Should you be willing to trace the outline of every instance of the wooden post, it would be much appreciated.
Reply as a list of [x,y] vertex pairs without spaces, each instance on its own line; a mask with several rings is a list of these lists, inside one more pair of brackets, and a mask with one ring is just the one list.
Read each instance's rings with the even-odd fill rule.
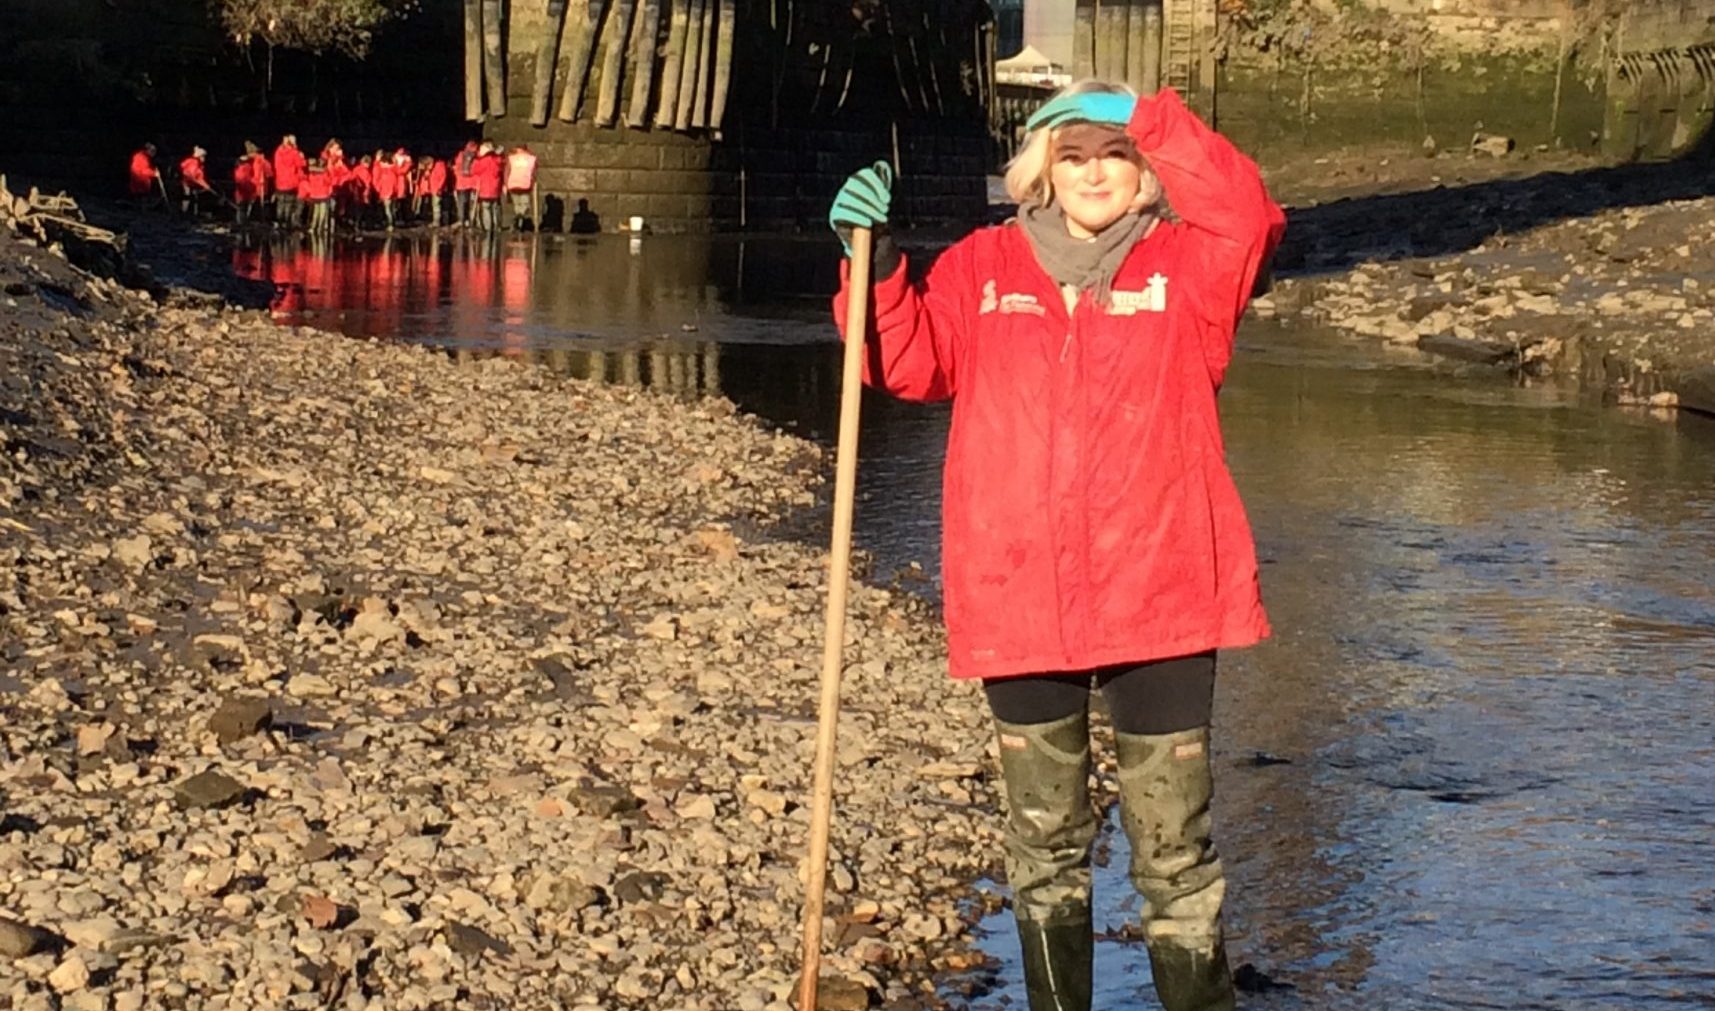
[[1128,7],[1126,49],[1127,53],[1125,82],[1141,93],[1147,93],[1143,82],[1146,72],[1146,28],[1149,0],[1129,0]]
[[657,128],[670,128],[674,126],[690,16],[690,0],[670,0],[669,26],[654,123]]
[[717,29],[718,33],[715,50],[714,84],[708,123],[711,128],[718,132],[722,127],[728,101],[731,67],[734,50],[734,38],[736,27],[736,0],[714,0],[718,5]]
[[559,44],[563,29],[569,0],[548,0],[547,21],[537,53],[530,122],[535,126],[544,126],[548,121],[552,88],[558,59]]
[[506,89],[502,0],[482,0],[481,10],[484,57],[484,72],[487,88],[487,116],[494,118],[505,117],[507,98]]
[[1125,76],[1126,13],[1129,6],[1128,0],[1098,0],[1096,27],[1096,76],[1107,81],[1123,80]]
[[632,31],[630,97],[625,119],[628,126],[639,128],[648,123],[648,102],[655,73],[659,23],[659,0],[641,0]]
[[1094,54],[1096,0],[1076,0],[1073,39],[1073,75],[1075,79],[1089,78],[1095,75]]
[[612,0],[572,0],[569,17],[571,37],[568,50],[567,75],[557,115],[562,122],[575,121],[587,85],[598,27],[603,21]]
[[698,52],[699,56],[696,84],[691,113],[691,127],[699,129],[706,127],[712,81],[711,63],[716,43],[715,34],[719,0],[706,0],[702,6],[702,32]]
[[688,25],[684,59],[682,63],[674,125],[680,131],[691,129],[692,111],[698,79],[701,75],[705,56],[701,47],[704,38],[703,23],[707,17],[706,0],[692,0]]
[[609,5],[607,17],[601,32],[603,58],[601,66],[597,107],[594,122],[603,127],[612,125],[617,114],[620,73],[629,37],[629,29],[635,4],[633,0],[614,0]]
[[470,121],[480,121],[483,116],[483,69],[481,0],[464,0],[464,22],[465,118]]
[[1161,0],[1144,0],[1142,39],[1141,75],[1138,84],[1140,91],[1146,95],[1155,93],[1162,85],[1162,59],[1163,13]]

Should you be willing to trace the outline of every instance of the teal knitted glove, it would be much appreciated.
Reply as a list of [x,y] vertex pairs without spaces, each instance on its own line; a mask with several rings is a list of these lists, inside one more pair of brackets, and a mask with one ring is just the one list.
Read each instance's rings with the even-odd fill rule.
[[1092,92],[1063,96],[1048,102],[1031,115],[1026,124],[1027,130],[1059,126],[1072,122],[1087,122],[1123,126],[1130,122],[1137,99],[1125,94]]
[[886,161],[879,161],[852,174],[837,193],[829,213],[829,223],[841,240],[847,256],[851,253],[849,238],[851,229],[861,226],[875,231],[887,224],[893,179],[892,169]]

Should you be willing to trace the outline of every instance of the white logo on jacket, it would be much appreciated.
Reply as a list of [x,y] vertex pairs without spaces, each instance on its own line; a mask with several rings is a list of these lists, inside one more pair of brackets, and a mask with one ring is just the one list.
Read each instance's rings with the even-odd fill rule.
[[1166,312],[1168,278],[1157,272],[1149,278],[1144,289],[1131,291],[1115,290],[1111,293],[1111,299],[1108,311],[1109,315],[1134,315],[1139,312]]
[[1003,314],[1023,313],[1042,317],[1047,313],[1034,295],[1028,293],[1014,292],[997,294],[995,281],[991,279],[984,284],[979,309],[979,315],[986,315],[998,311]]

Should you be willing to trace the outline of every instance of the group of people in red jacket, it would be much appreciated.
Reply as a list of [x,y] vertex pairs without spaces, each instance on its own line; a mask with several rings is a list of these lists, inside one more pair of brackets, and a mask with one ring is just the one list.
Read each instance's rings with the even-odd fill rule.
[[[176,186],[181,211],[200,214],[210,202],[230,203],[238,225],[262,220],[270,206],[275,227],[306,228],[313,233],[331,233],[338,223],[360,229],[379,225],[390,231],[408,224],[449,225],[498,233],[501,227],[501,197],[510,197],[514,230],[536,229],[537,156],[521,143],[506,151],[492,140],[470,140],[453,158],[415,157],[404,147],[349,159],[337,138],[326,142],[315,157],[306,156],[293,134],[285,135],[270,158],[248,140],[233,170],[230,201],[210,184],[204,148],[196,147],[179,163]],[[170,199],[168,187],[155,161],[158,149],[147,143],[130,157],[129,190],[132,196]]]

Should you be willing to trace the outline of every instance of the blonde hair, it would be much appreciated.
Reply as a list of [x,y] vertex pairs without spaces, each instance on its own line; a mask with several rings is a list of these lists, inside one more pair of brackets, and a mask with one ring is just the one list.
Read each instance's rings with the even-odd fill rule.
[[[1046,207],[1054,201],[1054,194],[1051,181],[1053,128],[1039,128],[1028,132],[1016,153],[1006,166],[1004,177],[1006,191],[1011,199],[1020,205],[1029,204]],[[1128,85],[1091,79],[1069,83],[1049,97],[1048,102],[1064,96],[1093,93],[1121,94],[1137,98],[1137,92]],[[1161,195],[1160,183],[1145,163],[1140,184],[1140,193],[1144,207],[1159,202]]]

